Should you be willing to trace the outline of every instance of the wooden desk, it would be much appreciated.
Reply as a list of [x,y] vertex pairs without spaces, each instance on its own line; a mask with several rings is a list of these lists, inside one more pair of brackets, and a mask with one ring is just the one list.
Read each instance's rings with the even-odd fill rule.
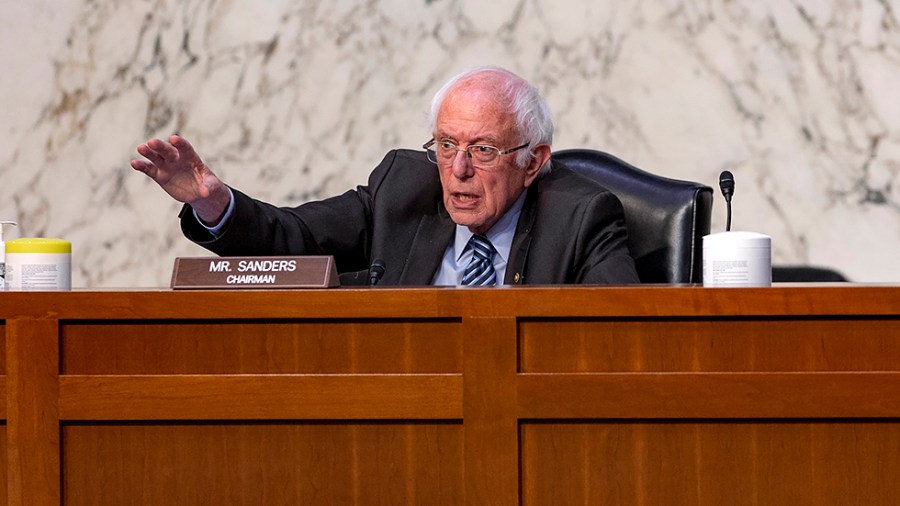
[[2,495],[10,505],[155,504],[495,504],[558,505],[581,504],[897,504],[900,486],[900,286],[831,285],[738,289],[687,287],[563,287],[482,289],[358,289],[239,292],[142,291],[0,292],[0,334],[7,352],[0,357],[6,459],[0,466]]

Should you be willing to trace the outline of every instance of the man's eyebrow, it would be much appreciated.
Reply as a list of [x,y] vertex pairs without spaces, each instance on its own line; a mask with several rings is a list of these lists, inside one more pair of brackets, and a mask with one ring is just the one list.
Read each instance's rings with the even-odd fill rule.
[[[491,136],[482,135],[476,137],[467,143],[467,145],[487,145],[496,146],[499,140]],[[453,136],[439,132],[435,139],[439,141],[445,140],[449,140],[459,144],[459,140]]]

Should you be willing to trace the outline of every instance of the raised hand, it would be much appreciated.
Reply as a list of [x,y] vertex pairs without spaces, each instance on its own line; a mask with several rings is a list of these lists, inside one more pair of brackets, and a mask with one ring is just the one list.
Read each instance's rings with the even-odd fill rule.
[[176,135],[171,135],[168,142],[158,139],[152,139],[137,147],[137,152],[149,160],[132,160],[131,165],[134,169],[143,173],[152,179],[175,200],[191,205],[203,221],[212,224],[216,223],[224,213],[229,203],[229,194],[225,185],[209,168],[202,160],[188,141]]

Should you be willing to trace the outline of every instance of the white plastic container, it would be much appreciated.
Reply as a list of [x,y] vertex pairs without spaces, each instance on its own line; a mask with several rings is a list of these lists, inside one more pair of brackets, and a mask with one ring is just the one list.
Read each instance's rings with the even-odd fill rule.
[[771,238],[767,235],[753,232],[737,231],[729,231],[703,236],[703,287],[760,287],[771,286]]
[[71,243],[62,239],[40,238],[22,238],[6,242],[6,282],[10,290],[71,290]]

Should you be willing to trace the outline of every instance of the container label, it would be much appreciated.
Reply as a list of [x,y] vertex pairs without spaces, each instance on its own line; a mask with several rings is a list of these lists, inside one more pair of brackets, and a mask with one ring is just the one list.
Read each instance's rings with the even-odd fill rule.
[[34,290],[71,290],[71,266],[69,254],[30,254],[22,253],[20,254],[8,254],[6,265],[6,281],[9,289]]

